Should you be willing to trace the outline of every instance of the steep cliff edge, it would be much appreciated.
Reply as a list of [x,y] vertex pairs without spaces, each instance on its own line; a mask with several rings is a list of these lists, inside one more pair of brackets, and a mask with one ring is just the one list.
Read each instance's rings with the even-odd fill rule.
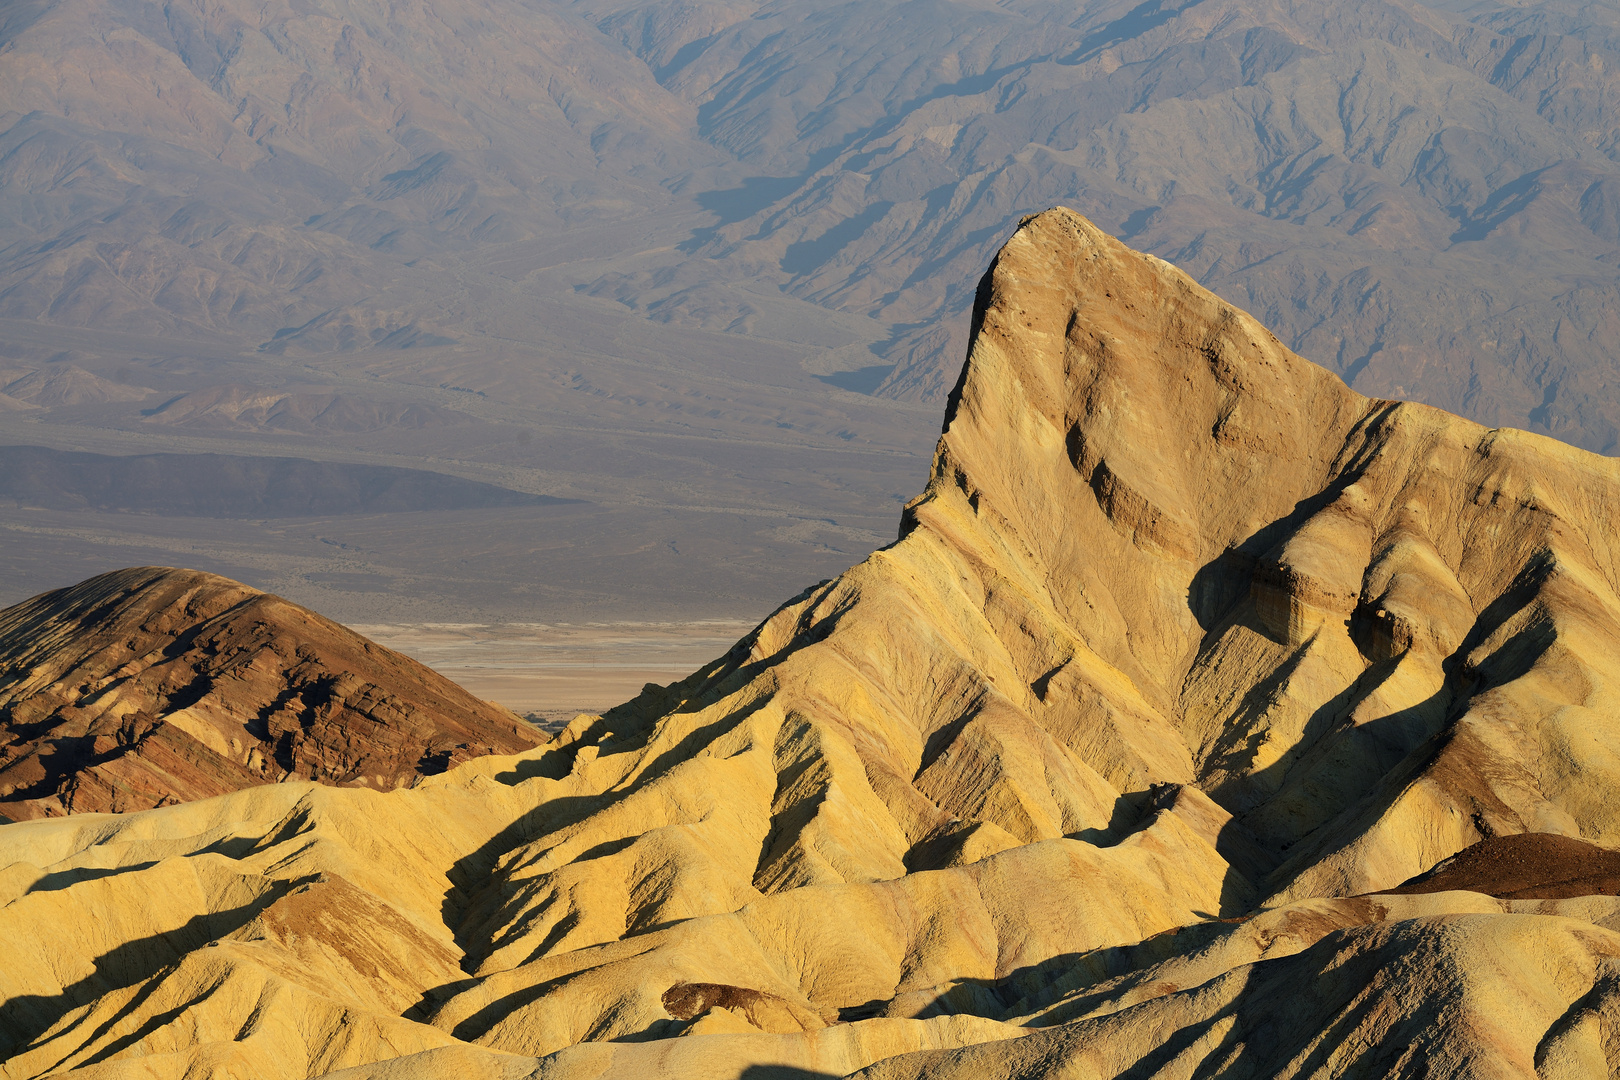
[[[1620,707],[1605,681],[1620,634],[1620,537],[1614,524],[1620,464],[1534,435],[1482,427],[1427,407],[1362,398],[1166,263],[1128,250],[1074,214],[1056,209],[1024,223],[981,284],[973,350],[951,401],[928,488],[907,507],[900,541],[786,606],[714,667],[569,736],[619,746],[767,712],[812,733],[823,780],[776,791],[755,886],[874,880],[1062,835],[1115,842],[1157,806],[1175,806],[1231,849],[1259,896],[1347,895],[1393,886],[1485,836],[1536,830],[1620,842],[1620,819],[1601,793],[1615,780],[1609,721]],[[868,810],[856,840],[839,801],[820,795],[832,782]]]
[[134,811],[290,778],[391,789],[485,753],[511,753],[542,742],[542,735],[509,711],[474,698],[442,676],[305,609],[216,575],[168,568],[136,568],[104,574],[73,587],[46,593],[0,613],[0,813],[14,820],[74,812]]
[[517,755],[483,757],[401,792],[351,791],[288,782],[123,818],[27,822],[0,828],[0,933],[13,942],[163,889],[177,899],[78,941],[35,946],[0,975],[1,1017],[20,1033],[0,1074],[11,1080],[85,1065],[101,1076],[197,1075],[564,1078],[870,1076],[1600,1076],[1620,1038],[1620,901],[1607,893],[1620,813],[1606,797],[1620,767],[1620,711],[1608,686],[1620,655],[1620,464],[1531,435],[1484,428],[1425,407],[1362,398],[1166,263],[1128,250],[1070,211],[1054,210],[1025,221],[979,286],[972,351],[950,403],[927,490],[907,507],[898,542],[790,601],[717,662]]

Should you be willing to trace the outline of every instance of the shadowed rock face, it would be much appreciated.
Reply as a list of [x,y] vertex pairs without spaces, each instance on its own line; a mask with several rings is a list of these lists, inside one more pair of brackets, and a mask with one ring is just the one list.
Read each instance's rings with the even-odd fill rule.
[[293,778],[390,790],[482,754],[515,752],[541,742],[540,734],[505,709],[476,699],[439,675],[303,608],[212,574],[164,568],[137,568],[106,574],[0,612],[0,813],[14,820],[76,812],[127,812]]
[[1461,890],[1510,899],[1552,899],[1598,895],[1611,896],[1620,894],[1620,853],[1573,837],[1542,833],[1522,833],[1488,838],[1445,860],[1413,880],[1386,892],[1393,895],[1412,895]]
[[[229,1068],[250,1076],[642,1078],[867,1077],[1593,1077],[1620,1061],[1620,899],[1566,871],[1573,851],[1602,873],[1619,842],[1611,675],[1620,647],[1620,465],[1550,441],[1352,392],[1169,265],[1129,250],[1067,209],[1026,220],[979,285],[972,352],[950,401],[927,489],[908,505],[898,542],[794,599],[714,663],[513,757],[486,757],[398,792],[271,784],[131,818],[25,822],[0,829],[0,940],[25,943],[0,975],[13,1040],[5,1080],[93,1062],[119,1076]],[[176,899],[110,927],[91,916],[160,892]],[[292,940],[281,910],[343,911]],[[83,941],[38,944],[49,922],[94,925]],[[353,978],[358,956],[377,957],[375,985]],[[1434,867],[1433,892],[1397,888]]]

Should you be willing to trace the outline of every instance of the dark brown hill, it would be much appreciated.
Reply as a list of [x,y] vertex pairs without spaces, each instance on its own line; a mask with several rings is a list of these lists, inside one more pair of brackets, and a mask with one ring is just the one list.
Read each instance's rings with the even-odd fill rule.
[[477,699],[442,676],[302,607],[225,578],[192,570],[147,567],[121,570],[33,598],[0,613],[0,814],[15,820],[82,812],[130,812],[291,778],[391,790],[475,756],[521,751],[543,741],[541,734],[504,708]]

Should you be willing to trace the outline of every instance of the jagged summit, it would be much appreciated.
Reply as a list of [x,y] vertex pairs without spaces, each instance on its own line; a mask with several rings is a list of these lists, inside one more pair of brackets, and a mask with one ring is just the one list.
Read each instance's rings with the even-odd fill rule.
[[[260,1076],[621,1078],[851,1075],[876,1078],[1020,1076],[1590,1076],[1620,1035],[1620,900],[1610,896],[1619,709],[1608,687],[1620,655],[1620,465],[1529,434],[1484,428],[1428,408],[1360,397],[1166,263],[1131,251],[1070,211],[1053,209],[1022,224],[979,287],[972,347],[923,494],[908,504],[899,541],[787,603],[720,660],[516,756],[480,758],[402,792],[271,785],[129,818],[31,822],[0,828],[0,862],[18,898],[0,910],[5,940],[34,943],[40,928],[167,888],[178,898],[90,941],[38,946],[0,975],[21,1033],[0,1076],[14,1079],[93,1062],[102,1075],[250,1074]],[[151,943],[146,961],[99,962],[134,940]]]
[[1071,212],[1055,210],[1026,221],[982,283],[975,339],[925,493],[907,509],[918,565],[948,568],[907,590],[977,624],[972,644],[939,657],[966,660],[980,677],[976,691],[1023,712],[1125,794],[1158,782],[1195,782],[1287,865],[1265,892],[1367,891],[1415,874],[1483,834],[1547,830],[1613,840],[1615,822],[1596,794],[1608,769],[1598,757],[1577,770],[1557,765],[1594,713],[1613,713],[1600,676],[1617,635],[1616,463],[1522,431],[1490,430],[1422,405],[1365,399],[1282,347],[1263,327],[1159,260],[1130,251]]
[[14,820],[72,812],[140,810],[291,778],[390,789],[482,754],[509,753],[543,742],[541,734],[504,709],[476,699],[442,676],[306,609],[219,576],[191,570],[148,567],[114,571],[0,611],[0,813]]

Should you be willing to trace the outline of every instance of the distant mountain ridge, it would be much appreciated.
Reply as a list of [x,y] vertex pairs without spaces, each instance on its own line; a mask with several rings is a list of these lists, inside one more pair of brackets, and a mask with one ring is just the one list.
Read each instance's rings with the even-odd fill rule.
[[[1233,0],[968,3],[696,0],[466,0],[431,7],[335,0],[312,7],[170,4],[160,16],[94,0],[51,0],[0,24],[0,97],[11,111],[0,119],[0,316],[227,340],[306,355],[447,345],[498,353],[500,314],[535,300],[500,283],[516,244],[573,246],[582,228],[600,233],[574,284],[654,319],[828,348],[856,342],[841,371],[891,367],[877,394],[940,401],[966,343],[967,283],[1024,213],[1071,204],[1136,246],[1171,260],[1365,392],[1427,401],[1489,423],[1525,426],[1604,452],[1620,445],[1614,394],[1620,242],[1620,16],[1604,5]],[[829,308],[861,330],[846,336],[817,314]]]
[[[938,398],[965,343],[966,282],[1021,213],[1072,204],[1132,244],[1173,261],[1229,300],[1255,311],[1292,346],[1367,392],[1421,400],[1495,424],[1525,425],[1600,451],[1614,446],[1620,419],[1603,387],[1613,377],[1612,310],[1620,242],[1614,219],[1620,15],[1601,5],[1460,5],[1460,14],[1410,2],[1291,3],[1203,0],[1194,3],[1008,4],[947,17],[911,4],[822,7],[764,4],[711,38],[686,46],[678,69],[659,69],[663,84],[697,102],[705,135],[769,172],[807,169],[790,192],[729,222],[674,276],[614,279],[622,299],[661,317],[728,319],[719,280],[765,274],[793,295],[898,324],[883,355],[898,365],[879,393]],[[606,26],[639,28],[622,40],[657,58],[659,15],[616,4]],[[781,83],[798,88],[783,107],[764,88]],[[679,6],[659,6],[677,39]]]
[[[0,137],[7,266],[0,289],[0,315],[156,332],[218,333],[273,342],[409,273],[413,257],[491,239],[514,240],[594,214],[589,207],[658,199],[657,178],[644,176],[649,159],[677,171],[702,166],[716,155],[682,138],[690,110],[661,91],[646,70],[588,27],[552,6],[512,4],[416,5],[178,5],[159,10],[80,0],[54,0],[0,27],[9,52],[0,76],[10,120]],[[412,318],[368,311],[335,320],[332,345],[342,346],[341,326],[358,322],[360,342],[408,330]],[[635,147],[628,159],[613,148],[626,141]]]

